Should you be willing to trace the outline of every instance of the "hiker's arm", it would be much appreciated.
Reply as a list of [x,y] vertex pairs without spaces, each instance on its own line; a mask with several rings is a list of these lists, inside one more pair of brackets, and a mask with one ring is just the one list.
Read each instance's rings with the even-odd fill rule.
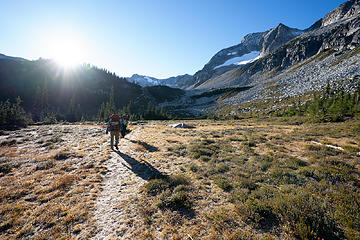
[[106,134],[108,134],[109,124],[110,126],[110,121],[109,119],[106,130]]

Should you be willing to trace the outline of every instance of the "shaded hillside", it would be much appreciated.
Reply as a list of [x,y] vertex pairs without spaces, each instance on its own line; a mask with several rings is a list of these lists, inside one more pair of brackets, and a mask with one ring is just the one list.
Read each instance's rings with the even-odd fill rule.
[[166,86],[153,86],[149,87],[145,87],[145,92],[147,92],[149,97],[153,98],[154,101],[158,103],[161,103],[167,101],[173,101],[179,98],[185,94],[185,91],[181,90],[182,89],[173,88]]
[[101,105],[109,101],[111,89],[114,89],[114,93],[113,104],[115,109],[119,109],[127,105],[130,101],[135,102],[142,93],[142,89],[139,85],[127,82],[125,78],[121,78],[106,70],[89,65],[83,65],[68,70],[61,68],[52,61],[40,59],[36,61],[32,61],[8,59],[0,59],[0,101],[4,101],[8,99],[13,102],[19,95],[23,101],[23,106],[26,111],[31,114],[34,120],[39,120],[41,115],[52,113],[56,114],[58,119],[79,120],[82,116],[89,119],[94,119]]

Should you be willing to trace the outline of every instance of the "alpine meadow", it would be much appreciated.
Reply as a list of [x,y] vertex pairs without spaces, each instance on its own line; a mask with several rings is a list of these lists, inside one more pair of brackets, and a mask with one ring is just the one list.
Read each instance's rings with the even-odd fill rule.
[[[0,239],[88,239],[101,240],[120,239],[223,240],[348,239],[360,239],[360,0],[345,0],[290,2],[260,0],[256,3],[244,1],[156,1],[51,1],[36,0],[32,2],[3,0],[3,27],[0,33],[4,40],[0,56]],[[182,72],[197,69],[192,75]]]

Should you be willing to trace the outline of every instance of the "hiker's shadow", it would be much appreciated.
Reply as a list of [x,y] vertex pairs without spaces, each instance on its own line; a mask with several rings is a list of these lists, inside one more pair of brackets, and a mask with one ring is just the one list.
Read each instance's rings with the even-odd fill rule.
[[159,150],[157,147],[150,145],[147,143],[142,141],[138,141],[129,139],[130,142],[141,145],[143,147],[148,151],[151,152],[155,152]]
[[127,168],[133,172],[138,176],[145,180],[148,180],[156,178],[163,178],[166,176],[163,174],[149,163],[147,161],[143,160],[140,162],[126,154],[119,151],[115,151],[117,154],[129,164],[129,166],[123,163],[123,166]]
[[[169,182],[171,177],[167,175],[162,173],[145,160],[141,160],[141,162],[140,162],[126,154],[119,151],[115,151],[121,158],[125,160],[127,164],[122,163],[124,167],[125,167],[132,171],[133,172],[138,176],[145,180],[156,179],[163,179]],[[182,215],[186,216],[190,219],[195,217],[195,213],[193,209],[188,209],[184,207],[178,207],[176,206],[171,210],[176,211]]]

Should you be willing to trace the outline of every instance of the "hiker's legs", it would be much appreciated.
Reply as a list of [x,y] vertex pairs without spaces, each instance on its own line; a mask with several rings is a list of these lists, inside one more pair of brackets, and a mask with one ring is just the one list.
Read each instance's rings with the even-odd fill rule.
[[110,139],[111,143],[111,149],[113,149],[113,145],[114,139],[115,134],[114,131],[110,131],[111,141]]
[[119,131],[114,131],[115,139],[115,145],[117,148],[119,141]]

